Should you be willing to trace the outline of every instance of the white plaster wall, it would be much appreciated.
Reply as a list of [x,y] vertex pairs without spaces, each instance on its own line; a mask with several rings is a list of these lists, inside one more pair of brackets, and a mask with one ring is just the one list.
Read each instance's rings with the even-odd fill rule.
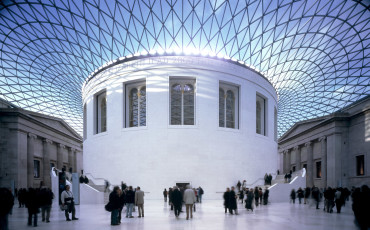
[[[244,67],[218,60],[199,57],[183,57],[174,63],[171,57],[152,57],[145,60],[137,60],[117,65],[101,73],[86,85],[83,90],[83,99],[87,106],[87,137],[84,143],[84,171],[98,177],[107,179],[113,184],[118,184],[124,180],[128,185],[139,186],[146,192],[146,199],[155,199],[162,198],[163,188],[172,186],[177,182],[189,182],[195,187],[201,186],[205,191],[205,199],[220,199],[218,192],[223,192],[227,186],[235,185],[237,181],[245,179],[250,182],[263,177],[266,173],[276,173],[277,167],[277,144],[274,140],[274,107],[277,107],[277,97],[275,91],[270,83],[260,75]],[[171,76],[196,77],[196,107],[195,118],[196,124],[192,126],[169,126],[169,80]],[[124,83],[142,79],[146,80],[147,94],[147,126],[138,128],[124,128]],[[218,113],[219,81],[228,82],[239,85],[239,129],[227,129],[218,127]],[[94,95],[103,89],[107,90],[107,132],[94,135]],[[267,136],[256,134],[255,106],[257,93],[261,94],[268,99],[267,118]]]

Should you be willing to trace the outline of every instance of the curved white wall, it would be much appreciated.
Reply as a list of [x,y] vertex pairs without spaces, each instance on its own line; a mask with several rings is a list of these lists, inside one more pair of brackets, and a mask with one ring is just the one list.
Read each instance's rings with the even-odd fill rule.
[[[243,66],[221,60],[203,57],[183,56],[159,56],[142,58],[115,65],[98,74],[83,87],[83,101],[86,106],[86,138],[84,142],[84,170],[98,177],[106,178],[113,184],[119,184],[124,180],[128,185],[139,186],[147,193],[146,198],[162,198],[163,189],[173,185],[177,182],[190,182],[194,187],[202,186],[205,191],[205,199],[220,199],[223,194],[215,192],[223,192],[227,186],[235,185],[238,180],[246,179],[248,183],[252,183],[258,178],[263,177],[265,173],[275,173],[277,169],[277,144],[274,139],[274,109],[277,105],[277,95],[271,84],[259,74]],[[195,126],[171,126],[169,122],[169,77],[177,76],[196,78]],[[124,128],[124,84],[137,80],[146,80],[147,94],[147,127]],[[219,81],[232,83],[239,86],[239,129],[220,128],[218,119],[219,99]],[[107,93],[107,132],[94,134],[94,95],[105,88]],[[266,137],[256,133],[256,94],[261,95],[267,99]]]

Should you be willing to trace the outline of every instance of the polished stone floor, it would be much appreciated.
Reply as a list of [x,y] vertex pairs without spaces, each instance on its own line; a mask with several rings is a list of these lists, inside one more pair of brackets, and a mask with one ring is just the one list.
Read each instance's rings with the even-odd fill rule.
[[[128,229],[133,230],[137,229],[150,230],[154,230],[158,229],[163,230],[188,230],[246,229],[251,230],[256,229],[293,230],[342,230],[357,229],[354,223],[354,217],[351,207],[351,201],[343,208],[342,213],[338,214],[334,212],[330,214],[322,211],[322,202],[319,210],[312,205],[281,203],[270,204],[266,206],[260,206],[255,209],[253,213],[245,209],[239,204],[239,215],[224,214],[223,204],[223,200],[204,200],[202,204],[197,203],[193,219],[186,220],[186,214],[182,212],[179,218],[175,217],[169,206],[162,201],[158,200],[147,200],[144,207],[145,211],[145,218],[137,218],[137,209],[134,213],[135,218],[128,219],[123,217],[121,226],[110,226],[110,213],[105,211],[103,205],[76,205],[78,221],[65,222],[64,213],[55,207],[52,210],[50,223],[41,222],[40,213],[38,219],[39,223],[37,229],[63,230],[86,229],[91,230],[114,229]],[[36,229],[27,225],[27,210],[14,205],[13,214],[9,218],[9,230]]]

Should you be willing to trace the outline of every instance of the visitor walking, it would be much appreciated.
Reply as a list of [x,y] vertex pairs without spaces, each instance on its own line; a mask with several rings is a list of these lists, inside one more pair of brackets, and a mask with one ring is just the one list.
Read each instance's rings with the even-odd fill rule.
[[144,217],[144,207],[143,209],[144,201],[144,192],[139,188],[141,187],[137,187],[135,194],[135,204],[138,208],[138,216],[139,218]]
[[132,186],[129,186],[127,191],[126,194],[125,198],[126,208],[126,218],[135,218],[132,215],[133,208],[135,201],[135,192],[133,190]]
[[291,200],[293,204],[295,204],[296,194],[295,189],[292,189],[290,195]]
[[[52,203],[54,196],[53,192],[48,188],[46,187],[42,187],[42,188],[40,191],[40,202],[42,214],[42,222],[50,223],[50,214]],[[46,217],[45,215],[46,212]]]
[[229,210],[229,211],[232,215],[232,212],[230,208],[229,209],[230,205],[230,189],[228,188],[226,188],[226,190],[223,195],[224,203],[225,213],[227,213],[228,208]]
[[166,189],[166,187],[163,192],[164,200],[164,202],[167,202],[167,199],[168,193]]
[[119,211],[121,206],[120,193],[121,193],[119,187],[117,186],[115,186],[109,196],[109,204],[111,208],[111,225],[118,225],[120,224],[119,217]]
[[186,218],[188,221],[189,217],[189,209],[190,211],[190,218],[193,218],[193,206],[196,201],[196,198],[193,190],[192,190],[190,185],[188,185],[187,184],[186,189],[184,192],[184,198],[183,198],[186,208],[186,214],[187,214]]
[[230,215],[231,213],[232,215],[234,210],[236,215],[238,214],[237,209],[237,196],[235,192],[235,188],[233,185],[231,188],[229,199],[229,207]]
[[69,217],[69,213],[72,213],[72,220],[77,220],[79,219],[75,217],[75,212],[76,212],[74,203],[74,199],[73,194],[70,190],[70,186],[68,185],[66,185],[65,190],[62,192],[61,197],[62,206],[67,205],[68,208],[65,211],[66,222],[67,221],[71,221],[71,219]]
[[28,225],[31,226],[32,226],[32,218],[33,220],[33,226],[36,227],[37,225],[38,214],[40,205],[39,200],[38,192],[33,188],[29,188],[27,193],[26,195],[25,204],[28,210]]
[[8,215],[11,214],[12,209],[14,204],[14,198],[11,192],[8,188],[0,188],[0,229],[3,230],[8,230]]
[[178,217],[181,211],[182,201],[182,195],[178,188],[175,186],[174,186],[171,193],[171,201],[173,205],[175,216]]

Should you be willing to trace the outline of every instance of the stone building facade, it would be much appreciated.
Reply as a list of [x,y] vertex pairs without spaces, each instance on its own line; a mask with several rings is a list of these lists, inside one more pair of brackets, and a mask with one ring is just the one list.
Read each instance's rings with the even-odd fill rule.
[[25,110],[17,107],[5,101],[0,99],[0,187],[12,187],[13,183],[16,188],[39,187],[42,180],[46,186],[51,186],[50,175],[51,166],[60,169],[65,167],[67,171],[78,172],[82,169],[82,162],[83,158],[82,151],[82,137],[78,134],[61,119]]
[[348,187],[366,184],[370,184],[370,95],[330,115],[300,122],[297,123],[279,139],[279,164],[280,172],[286,173],[286,172],[299,170],[304,166],[307,170],[307,186],[330,187],[344,186]]

